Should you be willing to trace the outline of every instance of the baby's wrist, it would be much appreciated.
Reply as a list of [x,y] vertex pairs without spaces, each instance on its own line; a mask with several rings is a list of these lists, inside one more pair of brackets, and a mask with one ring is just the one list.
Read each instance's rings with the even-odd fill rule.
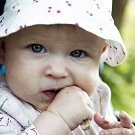
[[47,117],[51,117],[51,115],[53,119],[54,117],[53,121],[56,120],[55,123],[58,124],[56,121],[58,121],[60,125],[61,124],[62,125],[61,128],[63,125],[63,128],[69,130],[70,132],[70,127],[69,126],[64,119],[57,114],[49,111],[44,112],[47,113],[48,113],[49,116]]
[[70,134],[71,131],[70,128],[66,122],[58,115],[52,112],[46,111],[44,112],[42,112],[39,117],[40,117],[37,123],[35,123],[35,128],[36,126],[38,131],[39,129],[39,133],[42,135],[59,135]]

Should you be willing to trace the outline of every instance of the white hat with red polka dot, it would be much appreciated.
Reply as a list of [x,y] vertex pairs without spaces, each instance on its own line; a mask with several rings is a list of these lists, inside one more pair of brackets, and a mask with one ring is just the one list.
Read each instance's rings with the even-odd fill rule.
[[118,30],[114,24],[113,18],[112,18],[111,14],[111,10],[112,0],[6,0],[6,3],[4,8],[4,12],[0,17],[0,37],[4,37],[21,29],[25,28],[29,26],[40,24],[50,25],[51,24],[69,24],[76,25],[82,28],[87,31],[92,33],[104,39],[106,39],[108,46],[106,50],[102,55],[101,58],[101,62],[105,62],[111,66],[115,66],[121,63],[125,59],[126,55],[126,51],[121,37]]

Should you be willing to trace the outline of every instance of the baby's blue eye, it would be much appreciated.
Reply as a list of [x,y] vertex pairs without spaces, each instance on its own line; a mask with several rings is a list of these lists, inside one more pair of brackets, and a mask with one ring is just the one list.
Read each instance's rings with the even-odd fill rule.
[[87,56],[87,53],[85,51],[81,50],[75,50],[71,52],[70,55],[70,56],[74,57],[78,57],[81,58]]
[[38,53],[45,53],[46,52],[46,48],[43,46],[39,44],[32,44],[27,47],[30,48],[31,48],[33,52]]

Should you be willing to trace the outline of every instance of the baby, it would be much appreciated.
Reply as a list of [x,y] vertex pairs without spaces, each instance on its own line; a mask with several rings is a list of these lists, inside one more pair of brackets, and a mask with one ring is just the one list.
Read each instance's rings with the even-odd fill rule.
[[80,1],[73,0],[69,1],[45,0],[6,0],[4,12],[0,17],[0,64],[4,64],[6,68],[6,73],[0,78],[0,134],[4,135],[8,134],[13,135],[75,135],[91,135],[98,134],[100,130],[94,122],[92,121],[90,129],[85,129],[84,123],[93,120],[94,112],[98,112],[104,116],[107,116],[108,110],[107,106],[110,100],[107,96],[110,96],[109,92],[105,89],[106,97],[105,95],[106,102],[103,101],[104,105],[97,103],[96,94],[98,93],[101,97],[103,96],[102,92],[106,86],[99,78],[99,74],[98,71],[100,62],[105,62],[112,66],[115,66],[119,64],[124,60],[126,53],[122,40],[117,29],[114,24],[109,7],[105,2],[98,0],[92,0]]

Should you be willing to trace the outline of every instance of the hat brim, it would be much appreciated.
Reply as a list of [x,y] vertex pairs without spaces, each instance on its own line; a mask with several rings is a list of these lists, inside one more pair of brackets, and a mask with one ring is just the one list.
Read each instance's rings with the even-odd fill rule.
[[[16,5],[16,3],[14,3],[9,7],[11,8],[7,8],[2,16],[0,16],[0,37],[4,37],[17,31],[23,28],[35,25],[44,24],[44,25],[57,24],[68,24],[77,25],[85,30],[94,34],[104,39],[106,39],[108,46],[106,50],[101,57],[101,62],[105,62],[110,65],[112,66],[116,66],[122,63],[123,61],[126,57],[126,51],[122,39],[118,30],[114,24],[113,20],[109,11],[104,8],[103,7],[102,12],[100,11],[99,10],[98,14],[96,10],[95,14],[89,11],[90,7],[91,7],[91,11],[95,11],[95,7],[92,7],[92,3],[91,2],[87,3],[88,2],[84,3],[83,2],[77,3],[76,7],[75,8],[79,10],[75,10],[71,7],[67,7],[63,8],[62,6],[58,5],[56,9],[55,4],[57,3],[52,3],[51,7],[49,7],[46,3],[46,1],[34,5],[32,4],[20,4]],[[80,6],[86,7],[84,8],[80,8]]]

